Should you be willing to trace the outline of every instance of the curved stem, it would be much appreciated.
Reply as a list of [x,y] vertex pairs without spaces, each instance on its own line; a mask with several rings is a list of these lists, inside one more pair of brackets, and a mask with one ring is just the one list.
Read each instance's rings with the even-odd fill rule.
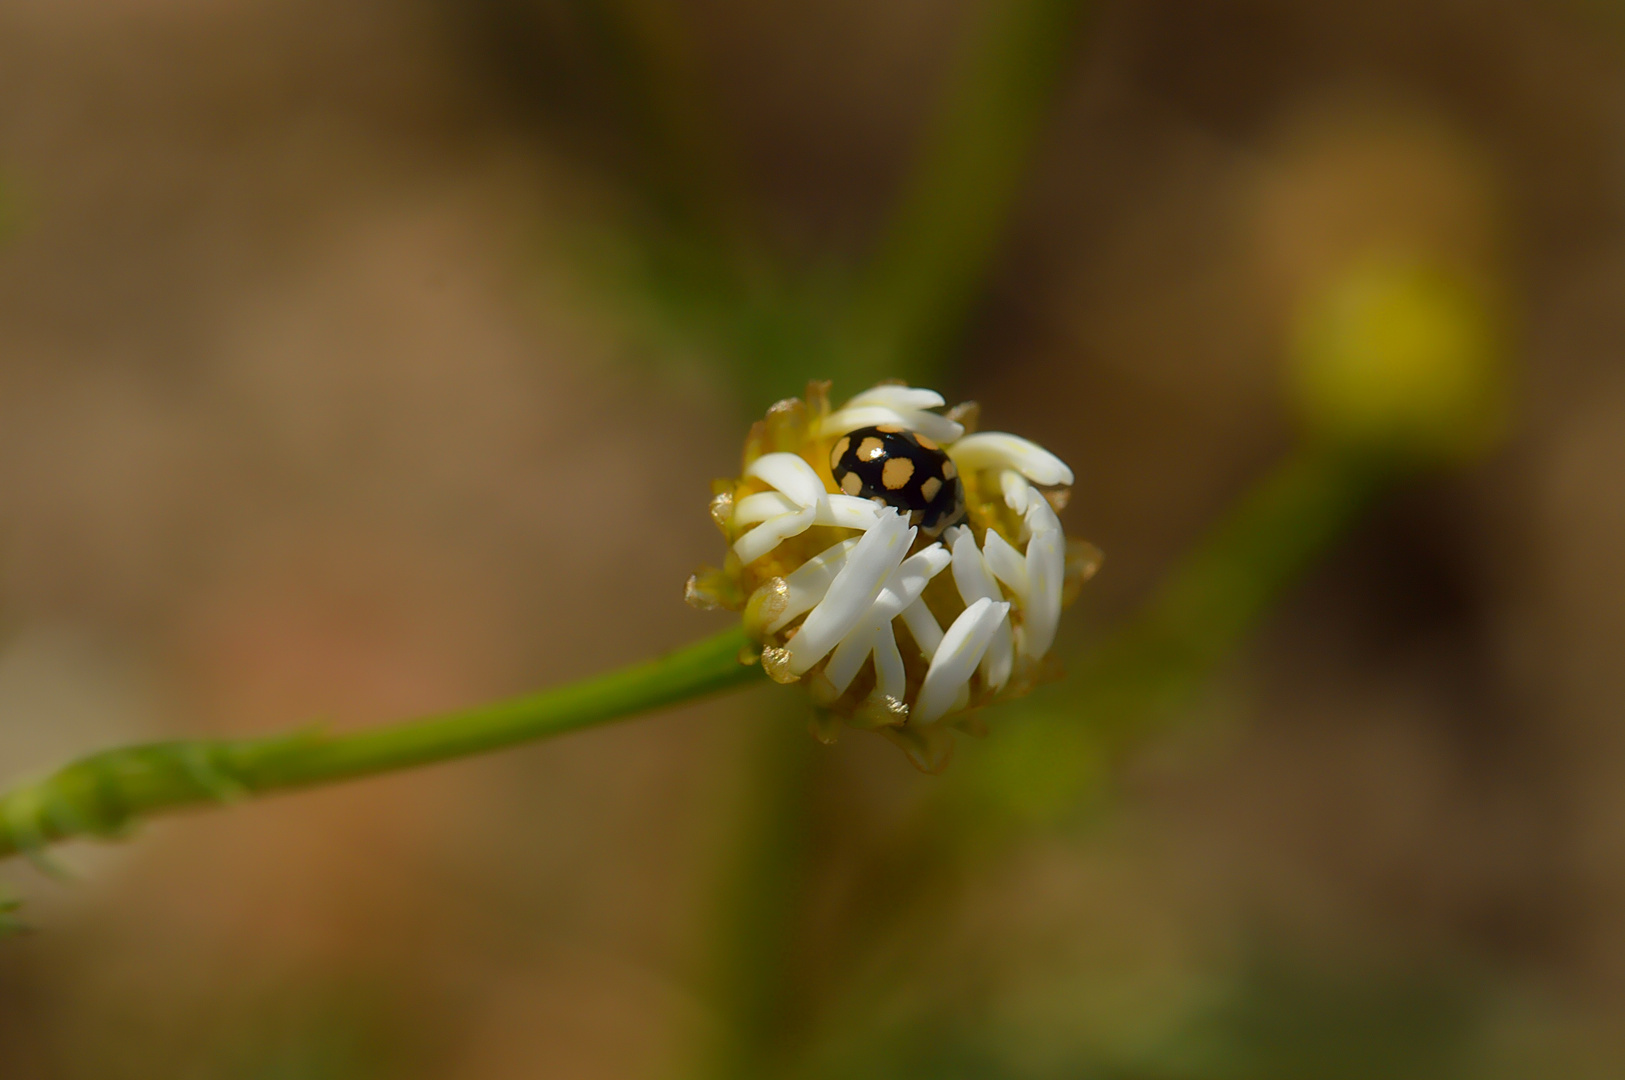
[[77,836],[117,836],[146,814],[198,804],[229,802],[257,794],[400,770],[490,751],[611,721],[761,680],[761,666],[741,664],[739,654],[749,644],[741,628],[736,627],[664,656],[516,699],[353,733],[332,734],[315,727],[268,737],[174,741],[117,748],[77,760],[45,778],[0,795],[0,859],[21,853],[37,856],[47,843]]

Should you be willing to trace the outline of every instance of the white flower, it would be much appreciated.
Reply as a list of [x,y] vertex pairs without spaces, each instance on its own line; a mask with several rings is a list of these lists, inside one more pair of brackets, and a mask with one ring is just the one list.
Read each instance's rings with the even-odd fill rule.
[[[692,578],[690,597],[748,596],[746,625],[763,643],[762,665],[779,681],[807,680],[819,703],[849,717],[877,705],[884,731],[916,733],[912,747],[946,716],[1030,686],[1055,639],[1068,571],[1068,546],[1056,511],[1074,474],[1060,459],[1027,439],[999,432],[967,434],[962,423],[936,412],[945,402],[935,391],[895,385],[876,386],[829,412],[815,383],[804,410],[794,402],[781,403],[752,437],[766,452],[750,461],[740,482],[719,482],[719,518],[737,560],[714,587]],[[899,509],[836,491],[824,468],[832,443],[858,428],[896,424],[927,438],[945,451],[965,486],[967,520],[928,544]],[[950,568],[951,587],[932,583]]]

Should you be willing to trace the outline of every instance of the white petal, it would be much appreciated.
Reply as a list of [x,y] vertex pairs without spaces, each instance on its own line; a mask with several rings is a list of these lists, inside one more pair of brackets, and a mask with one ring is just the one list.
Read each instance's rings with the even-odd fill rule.
[[918,600],[903,610],[901,616],[922,653],[928,660],[934,656],[943,638],[943,632],[932,613],[923,601]]
[[1008,615],[1009,604],[982,599],[969,606],[950,626],[932,660],[911,714],[911,722],[922,724],[934,723],[952,707],[961,692],[967,689],[969,679],[981,660],[995,631]]
[[1027,545],[1026,566],[1030,589],[1024,609],[1025,643],[1029,655],[1035,658],[1044,656],[1052,645],[1060,617],[1064,576],[1065,538],[1059,520],[1045,499],[1033,499],[1026,514],[1026,523],[1031,536]]
[[858,538],[851,538],[835,545],[809,560],[786,577],[787,591],[787,606],[778,618],[766,628],[771,633],[777,631],[821,601],[840,570],[845,564],[851,550],[858,542]]
[[861,668],[873,649],[881,624],[867,620],[841,640],[835,648],[823,670],[824,677],[828,680],[837,694],[844,693]]
[[954,580],[961,597],[967,606],[977,600],[985,598],[996,601],[1004,599],[975,542],[971,529],[960,527],[952,540],[952,563]]
[[1014,653],[1011,623],[1007,617],[996,628],[980,664],[980,669],[989,688],[996,692],[1007,683],[1013,669]]
[[826,418],[821,427],[822,434],[833,437],[846,433],[857,428],[891,423],[902,425],[906,424],[902,413],[888,407],[876,405],[845,408],[832,413]]
[[906,414],[906,425],[911,429],[929,438],[945,447],[964,436],[964,426],[937,413],[922,411],[914,411]]
[[839,494],[829,494],[816,519],[816,524],[867,530],[873,527],[878,520],[879,508],[872,500]]
[[1006,469],[999,474],[1000,485],[1006,505],[1017,514],[1025,514],[1029,502],[1034,496],[1033,488],[1021,474],[1013,469]]
[[850,552],[845,565],[830,585],[825,597],[809,614],[798,632],[788,645],[791,672],[801,674],[811,668],[862,620],[886,579],[901,563],[917,532],[894,508],[885,508],[875,527],[866,532]]
[[963,435],[963,426],[938,414],[920,410],[898,410],[878,405],[866,405],[843,409],[827,417],[820,429],[823,435],[833,437],[863,427],[895,424],[920,433],[943,445],[952,443]]
[[888,580],[877,598],[877,606],[887,613],[887,619],[896,617],[918,600],[927,583],[951,563],[951,555],[940,543],[934,543],[906,559]]
[[1023,556],[1019,553],[996,531],[990,530],[986,534],[983,556],[987,566],[999,581],[1009,588],[1024,605],[1028,602],[1030,589],[1027,564]]
[[[748,564],[772,550],[783,540],[803,532],[814,523],[819,512],[825,509],[827,495],[822,481],[810,465],[797,454],[779,452],[760,456],[746,468],[745,475],[762,479],[780,491],[790,501],[802,508],[798,511],[769,518],[735,542],[734,549],[743,563]],[[752,511],[757,512],[767,504],[763,502],[752,504]],[[742,507],[752,499],[741,500]]]
[[800,507],[786,496],[776,491],[752,494],[739,501],[735,507],[733,521],[736,526],[752,524],[783,514],[796,512]]
[[763,522],[738,539],[734,545],[734,550],[744,564],[749,564],[772,550],[785,539],[802,533],[814,523],[817,513],[816,506],[806,506],[792,513],[782,514]]
[[796,453],[776,452],[760,456],[745,469],[745,476],[760,478],[786,495],[799,506],[817,506],[828,496],[823,483],[811,465]]
[[876,689],[880,694],[901,701],[906,697],[907,688],[906,673],[901,655],[896,642],[892,625],[889,621],[881,625],[875,637],[873,648],[876,677]]
[[921,647],[928,657],[934,652],[942,634],[933,617],[920,599],[927,583],[949,565],[952,556],[939,544],[933,544],[905,560],[883,587],[875,602],[875,612],[889,625],[894,618],[901,616],[910,627],[911,633],[915,633],[918,624],[917,642],[922,640],[921,634],[930,642],[930,648]]
[[[1003,597],[979,550],[970,529],[961,527],[953,538],[953,570],[956,586],[967,605],[983,598],[1002,602]],[[984,677],[991,689],[1000,689],[1007,682],[1013,666],[1013,653],[1009,623],[1000,623],[980,664]]]
[[966,436],[953,445],[950,455],[963,473],[981,469],[1013,468],[1033,482],[1045,486],[1074,483],[1072,471],[1057,457],[1031,441],[1003,432],[984,432]]
[[842,412],[854,406],[879,405],[901,411],[912,409],[928,409],[945,405],[945,399],[938,393],[929,389],[890,385],[875,386],[854,396],[842,407]]

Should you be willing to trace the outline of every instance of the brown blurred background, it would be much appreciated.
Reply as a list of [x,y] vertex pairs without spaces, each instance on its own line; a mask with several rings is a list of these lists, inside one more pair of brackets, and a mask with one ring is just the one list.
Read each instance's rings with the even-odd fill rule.
[[[752,4],[722,0],[6,0],[0,20],[0,774],[12,780],[116,742],[384,720],[518,693],[694,639],[725,624],[681,605],[687,571],[721,553],[704,511],[711,477],[732,472],[747,419],[812,375],[835,375],[838,395],[895,372],[982,402],[985,423],[1045,442],[1079,474],[1067,525],[1109,556],[1063,633],[1075,662],[1138,612],[1182,555],[1326,421],[1290,372],[1317,357],[1317,317],[1386,266],[1421,266],[1459,291],[1468,357],[1507,361],[1506,407],[1476,403],[1444,466],[1405,470],[1236,636],[1178,704],[1113,740],[1048,808],[983,829],[984,806],[1021,806],[1026,780],[988,768],[1008,728],[1086,718],[1088,678],[1046,691],[1046,722],[1012,708],[935,779],[860,732],[827,749],[807,739],[791,693],[771,688],[476,761],[157,823],[128,845],[68,848],[76,885],[5,867],[35,933],[0,943],[0,1076],[10,1080],[165,1078],[1097,1077],[1124,1080],[1625,1076],[1625,229],[1625,11],[1610,3],[1441,0]],[[1405,366],[1376,376],[1379,400],[1422,401]]]

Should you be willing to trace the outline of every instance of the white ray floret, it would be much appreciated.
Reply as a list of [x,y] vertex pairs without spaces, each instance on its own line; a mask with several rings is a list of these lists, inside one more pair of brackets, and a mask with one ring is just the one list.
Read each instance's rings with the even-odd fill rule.
[[799,505],[778,491],[771,491],[753,494],[739,500],[735,506],[733,520],[736,525],[745,525],[758,523],[784,514],[793,513],[800,509]]
[[989,569],[999,581],[1007,587],[1025,606],[1030,596],[1030,584],[1025,557],[1012,546],[996,531],[988,530],[982,555]]
[[931,389],[892,385],[879,385],[853,396],[843,407],[879,405],[901,411],[930,409],[944,406],[946,402],[941,394]]
[[918,600],[904,609],[901,617],[927,661],[933,658],[944,636],[940,625],[923,600]]
[[1011,605],[983,598],[970,605],[947,630],[931,662],[910,715],[910,721],[921,725],[934,723],[953,708],[968,691],[969,679],[979,664],[997,628],[1007,617]]
[[[827,494],[813,519],[813,524],[867,530],[878,520],[878,508],[871,500],[839,494]],[[797,513],[802,507],[778,490],[749,495],[739,501],[734,512],[733,522],[738,527],[770,520],[781,515]]]
[[878,508],[869,500],[827,492],[817,472],[798,454],[779,452],[760,456],[746,468],[745,477],[762,479],[777,490],[752,494],[740,500],[735,509],[733,519],[736,526],[756,525],[734,542],[734,550],[744,564],[748,564],[771,551],[784,541],[803,532],[814,524],[866,530],[872,528],[878,520]]
[[826,496],[824,485],[817,473],[800,455],[786,452],[763,454],[754,460],[745,470],[745,476],[762,479],[787,496],[799,507],[816,507]]
[[964,432],[963,425],[929,410],[946,404],[941,395],[931,390],[902,386],[877,386],[854,397],[824,420],[821,431],[826,436],[835,437],[858,428],[893,423],[920,433],[937,442],[945,445],[960,439]]
[[892,700],[903,706],[907,696],[907,683],[906,670],[901,653],[897,645],[892,623],[888,621],[876,628],[872,650],[876,675],[876,693],[880,698]]
[[[780,452],[761,455],[745,469],[745,477],[762,479],[776,489],[793,508],[762,519],[758,525],[735,542],[734,549],[741,561],[748,564],[775,548],[782,541],[799,534],[813,525],[820,511],[827,503],[827,494],[817,472],[797,454]],[[751,505],[753,512],[763,512],[770,504],[760,501]]]
[[811,611],[788,645],[790,673],[802,675],[826,655],[861,621],[890,575],[902,562],[917,533],[895,509],[887,508],[880,512],[876,525],[864,534],[848,552],[845,563],[830,583],[823,598]]
[[1001,432],[983,432],[966,436],[952,445],[948,452],[963,474],[982,469],[1013,469],[1033,483],[1043,486],[1069,485],[1074,482],[1073,472],[1058,457],[1027,439]]
[[1026,530],[1029,534],[1025,561],[1029,588],[1025,607],[1024,632],[1026,652],[1035,659],[1045,656],[1053,643],[1061,612],[1065,567],[1065,539],[1059,519],[1047,501],[1039,496],[1028,499],[1025,517]]
[[1020,473],[1013,469],[1005,469],[999,475],[1000,486],[1005,504],[1015,513],[1025,515],[1029,501],[1035,494],[1031,484]]
[[828,495],[815,520],[815,524],[867,530],[873,527],[879,520],[880,508],[871,500],[837,493]]
[[[950,541],[952,556],[953,577],[961,597],[968,606],[983,598],[1000,603],[1004,598],[975,541],[974,535],[968,527],[961,526],[954,528]],[[1007,617],[995,630],[979,667],[989,689],[996,692],[1006,684],[1013,670],[1013,643],[1010,623]]]
[[764,521],[735,542],[734,549],[742,562],[748,564],[768,553],[784,541],[803,532],[813,524],[816,518],[816,508],[806,507],[791,513],[785,513]]
[[776,633],[791,621],[809,610],[822,601],[859,539],[855,537],[836,544],[809,560],[786,577],[786,606],[766,628],[769,633]]
[[952,556],[939,544],[933,544],[903,561],[889,576],[866,613],[833,651],[824,673],[837,693],[844,691],[872,652],[876,662],[877,688],[880,694],[902,701],[906,696],[906,681],[903,676],[901,655],[896,646],[892,622],[916,603],[928,582],[949,565]]

